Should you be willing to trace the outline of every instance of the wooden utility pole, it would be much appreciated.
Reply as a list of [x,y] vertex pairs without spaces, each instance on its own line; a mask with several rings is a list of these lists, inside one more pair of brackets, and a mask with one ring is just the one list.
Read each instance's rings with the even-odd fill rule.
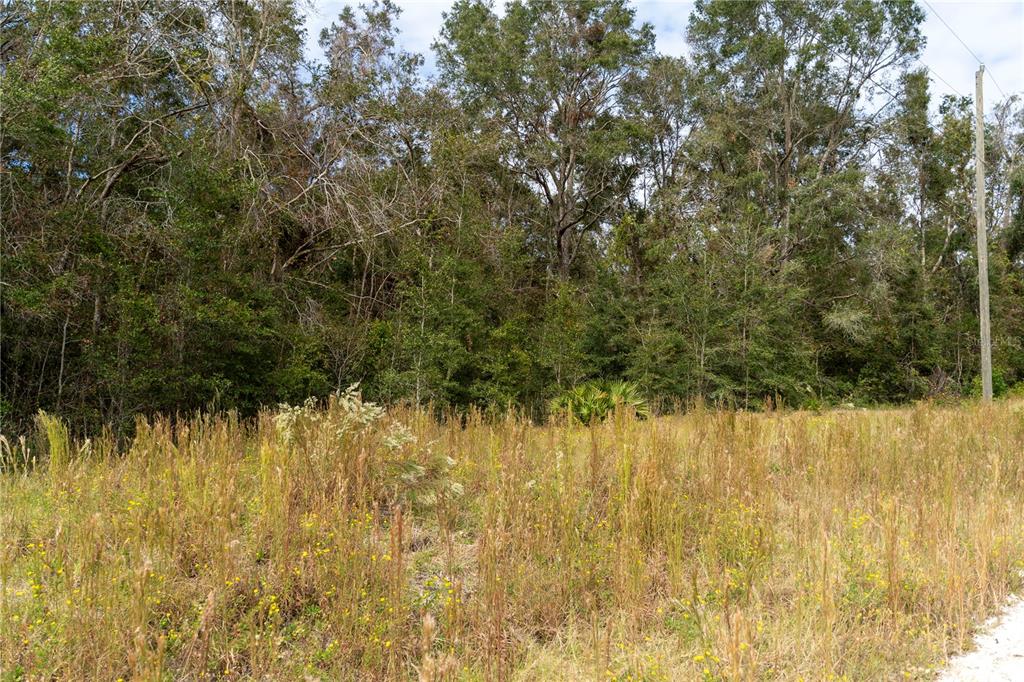
[[981,65],[976,74],[976,185],[975,191],[976,207],[976,227],[979,293],[981,363],[983,398],[986,402],[991,401],[993,396],[992,377],[988,268],[986,217],[985,205],[984,150],[984,128],[983,83],[984,65]]

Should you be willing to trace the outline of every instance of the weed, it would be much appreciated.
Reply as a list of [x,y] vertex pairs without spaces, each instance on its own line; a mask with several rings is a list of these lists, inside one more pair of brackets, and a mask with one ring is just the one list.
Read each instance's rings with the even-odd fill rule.
[[619,680],[887,679],[905,673],[925,679],[1019,583],[1024,559],[1024,404],[1018,401],[877,411],[738,413],[700,409],[688,415],[641,419],[622,409],[609,418],[535,425],[516,417],[439,422],[412,408],[383,409],[363,401],[355,388],[326,401],[268,411],[249,423],[228,415],[139,422],[135,439],[118,450],[109,435],[75,443],[59,419],[40,414],[40,438],[0,446],[6,465],[0,477],[0,669],[13,679],[222,679]]

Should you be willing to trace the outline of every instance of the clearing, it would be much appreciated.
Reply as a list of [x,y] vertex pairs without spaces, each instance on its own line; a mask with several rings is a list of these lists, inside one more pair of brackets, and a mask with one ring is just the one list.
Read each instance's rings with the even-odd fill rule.
[[[0,665],[6,679],[255,679],[579,680],[933,679],[940,664],[969,645],[973,631],[1020,589],[1024,554],[1024,403],[758,414],[702,410],[640,421],[622,413],[590,428],[569,424],[538,426],[517,418],[438,421],[424,411],[377,409],[350,392],[331,401],[265,413],[252,422],[225,415],[139,423],[134,440],[120,448],[109,436],[74,443],[60,421],[42,418],[39,437],[26,443],[39,462],[23,462],[24,450],[6,448],[0,491]],[[956,669],[971,670],[970,655]]]

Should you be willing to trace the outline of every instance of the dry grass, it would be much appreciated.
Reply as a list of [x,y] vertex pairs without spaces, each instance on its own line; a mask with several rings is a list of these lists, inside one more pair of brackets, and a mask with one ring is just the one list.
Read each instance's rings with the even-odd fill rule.
[[1024,403],[875,411],[757,414],[705,411],[638,422],[621,415],[597,427],[535,426],[513,418],[491,423],[474,416],[463,427],[442,425],[422,413],[399,410],[381,414],[348,395],[325,410],[295,409],[247,423],[224,417],[142,423],[129,450],[118,453],[109,439],[70,444],[58,421],[47,421],[48,462],[0,476],[0,663],[4,679],[222,679],[696,680],[930,678],[929,669],[968,641],[972,628],[1018,587],[1024,552]]

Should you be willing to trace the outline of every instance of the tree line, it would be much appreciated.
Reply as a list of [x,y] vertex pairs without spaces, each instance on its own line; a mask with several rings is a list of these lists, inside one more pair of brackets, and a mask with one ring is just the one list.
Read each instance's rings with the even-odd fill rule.
[[[973,248],[973,104],[966,96],[935,97],[921,61],[923,11],[916,3],[896,0],[700,0],[688,21],[686,59],[657,54],[654,30],[623,0],[510,0],[501,11],[477,0],[457,0],[446,13],[433,49],[437,69],[402,48],[391,1],[345,9],[319,37],[322,58],[307,51],[302,4],[288,0],[16,0],[1,9],[2,414],[5,431],[19,428],[40,408],[64,415],[79,428],[130,424],[135,414],[233,408],[249,414],[262,405],[326,394],[358,381],[368,398],[449,406],[541,409],[550,398],[587,379],[632,380],[648,396],[756,407],[769,398],[793,405],[886,403],[972,392],[978,367],[976,263]],[[1024,379],[1024,106],[1013,96],[991,106],[985,125],[996,390]]]

